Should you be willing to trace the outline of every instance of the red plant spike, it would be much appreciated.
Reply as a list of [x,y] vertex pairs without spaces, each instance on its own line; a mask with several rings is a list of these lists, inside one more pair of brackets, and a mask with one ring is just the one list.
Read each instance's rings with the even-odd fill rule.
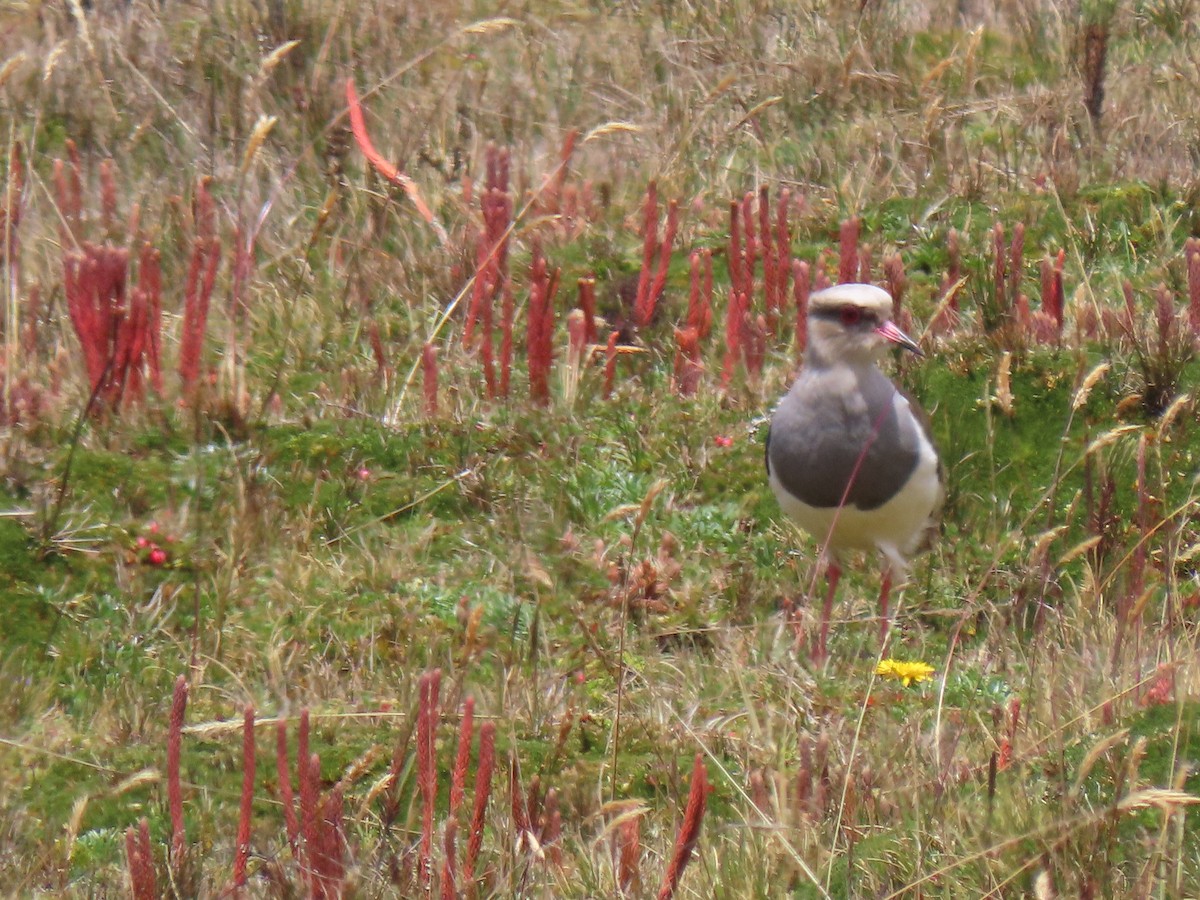
[[618,847],[618,857],[617,864],[618,882],[623,895],[634,891],[640,886],[640,860],[641,856],[640,833],[641,816],[632,816],[617,827],[616,836]]
[[214,203],[208,188],[208,179],[203,178],[198,181],[195,199],[194,233],[191,260],[187,277],[178,369],[185,396],[193,394],[199,382],[201,357],[209,310],[220,254],[220,243],[213,233],[215,217]]
[[[490,396],[495,396],[494,382],[488,379],[494,354],[490,343],[492,339],[491,327],[496,299],[505,295],[511,288],[507,265],[509,236],[511,231],[512,201],[508,191],[509,163],[508,151],[498,149],[494,143],[488,143],[485,156],[487,172],[485,187],[480,196],[480,205],[483,221],[483,227],[477,239],[477,262],[474,285],[463,334],[464,347],[470,347],[473,342],[476,322],[484,324],[483,346],[483,359]],[[502,373],[500,394],[507,396],[507,383]],[[502,347],[502,369],[504,364],[504,352]]]
[[1065,264],[1065,250],[1061,248],[1055,258],[1053,276],[1054,314],[1058,338],[1061,339],[1065,318],[1064,270]]
[[1163,358],[1167,356],[1176,318],[1176,311],[1172,295],[1168,288],[1164,285],[1160,284],[1156,292],[1156,314],[1158,337],[1158,355]]
[[893,308],[892,317],[894,321],[901,325],[902,329],[907,330],[902,321],[903,303],[904,294],[907,286],[907,278],[904,268],[903,260],[899,253],[895,252],[885,257],[883,265],[886,286],[893,299]]
[[[711,330],[713,315],[711,302],[712,298],[712,273],[711,250],[693,252],[690,261],[689,301],[687,319],[687,327],[695,329],[699,340],[706,338]],[[701,271],[702,261],[704,268],[703,275]]]
[[658,900],[670,900],[674,895],[685,868],[689,862],[699,839],[701,824],[705,811],[709,787],[702,754],[697,753],[695,757],[687,805],[683,821],[678,832],[672,857],[665,872],[658,895]]
[[996,756],[996,769],[999,771],[1004,771],[1010,766],[1013,756],[1013,747],[1009,737],[1001,737],[999,744],[999,750]]
[[756,235],[755,230],[754,203],[755,195],[751,192],[747,192],[743,197],[741,203],[741,219],[744,239],[743,260],[740,266],[741,280],[737,288],[748,296],[752,296],[756,264],[760,253],[761,244]]
[[811,289],[811,275],[809,263],[796,259],[793,263],[793,289],[795,309],[795,344],[798,363],[807,343],[807,328],[808,300]]
[[300,768],[299,776],[300,786],[300,829],[304,837],[304,862],[300,863],[306,874],[311,894],[317,895],[319,888],[319,871],[320,823],[317,819],[317,812],[320,801],[320,788],[316,781],[320,775],[320,757],[316,754],[302,756],[298,755],[296,762]]
[[343,798],[341,786],[336,784],[321,804],[318,825],[318,845],[314,863],[314,897],[318,900],[339,900],[343,895],[344,867],[342,859],[343,830],[342,826]]
[[481,850],[485,815],[490,795],[495,756],[495,722],[484,722],[480,732],[479,756],[474,789],[474,801],[467,847],[462,870],[464,883],[468,885],[473,884],[475,865]]
[[[71,321],[82,348],[92,392],[108,406],[116,405],[124,393],[125,381],[133,367],[133,361],[129,356],[132,336],[125,311],[129,254],[126,249],[85,243],[79,251],[64,254],[64,289]],[[124,351],[118,360],[118,350]]]
[[506,279],[502,293],[502,324],[501,349],[500,396],[507,398],[509,394],[513,351],[513,327],[514,305],[511,282]]
[[790,201],[790,192],[785,188],[780,191],[778,201],[775,228],[775,277],[773,309],[776,319],[781,319],[785,311],[788,279],[792,275],[791,232],[788,217]]
[[186,844],[186,838],[184,826],[180,769],[182,737],[182,730],[186,708],[188,691],[188,683],[185,676],[181,675],[176,680],[169,722],[167,753],[168,806],[172,827],[172,859],[178,864]]
[[1058,317],[1055,313],[1054,280],[1053,262],[1051,257],[1047,255],[1041,260],[1040,267],[1041,311],[1056,321]]
[[133,292],[134,306],[143,310],[142,340],[138,344],[138,356],[132,361],[136,372],[140,370],[140,357],[144,356],[149,369],[151,387],[157,394],[162,395],[163,386],[161,364],[162,281],[160,259],[160,252],[148,243],[143,243],[139,266],[138,283]]
[[457,900],[456,875],[456,847],[455,842],[457,831],[457,820],[450,818],[445,825],[443,841],[444,857],[441,877],[440,892],[441,900]]
[[423,348],[422,358],[423,387],[425,406],[425,412],[428,417],[436,417],[438,413],[438,382],[437,347],[431,343],[426,343]]
[[279,787],[280,799],[283,809],[287,838],[294,858],[299,859],[298,840],[300,831],[296,813],[294,792],[289,768],[287,746],[287,718],[280,717],[276,724],[276,771]]
[[320,828],[317,817],[319,797],[320,760],[318,754],[308,754],[308,710],[302,710],[297,757],[300,804],[300,827],[303,840],[302,868],[307,873],[312,893],[316,892],[316,860]]
[[147,819],[143,817],[139,822],[137,829],[129,827],[126,832],[126,845],[127,865],[130,876],[132,897],[136,900],[157,900],[158,895]]
[[994,256],[993,279],[993,299],[996,310],[1002,314],[1006,312],[1008,307],[1007,298],[1007,251],[1004,231],[1002,223],[996,222],[993,229],[993,248]]
[[640,325],[647,325],[653,318],[656,306],[663,293],[668,272],[672,249],[678,226],[678,201],[673,199],[669,202],[663,239],[659,246],[658,262],[649,293],[645,300],[645,308],[639,321]]
[[1061,339],[1064,323],[1063,267],[1065,260],[1065,251],[1060,251],[1058,256],[1045,256],[1040,265],[1041,299],[1041,310],[1032,317],[1036,337],[1040,340],[1058,343]]
[[466,773],[470,757],[470,749],[473,731],[474,701],[473,697],[467,697],[464,702],[458,742],[455,766],[453,771],[450,798],[450,811],[451,818],[455,816],[462,802],[465,790]]
[[1024,267],[1023,258],[1025,231],[1025,226],[1023,222],[1018,222],[1014,227],[1013,236],[1010,247],[1008,296],[1009,306],[1015,305],[1017,297],[1020,293]]
[[643,209],[643,221],[642,228],[643,248],[642,263],[635,296],[634,309],[634,318],[637,325],[643,326],[649,322],[649,299],[653,263],[658,242],[658,214],[657,183],[652,181],[648,184]]
[[743,345],[744,359],[747,371],[753,376],[757,376],[761,374],[766,352],[766,342],[768,331],[766,319],[762,314],[758,314],[754,319],[750,320],[748,308],[749,302],[747,297],[743,294],[743,320],[744,334]]
[[818,254],[812,278],[812,291],[818,291],[823,290],[831,286],[828,270],[828,252],[822,249]]
[[727,258],[730,277],[730,287],[731,297],[736,295],[741,289],[744,282],[743,269],[745,265],[745,258],[742,245],[740,217],[741,219],[741,207],[738,201],[730,201],[730,226]]
[[[781,263],[785,264],[787,269],[791,270],[791,228],[789,220],[789,215],[792,202],[791,191],[787,188],[783,188],[780,192],[777,203],[775,231],[776,243]],[[787,275],[782,276],[786,279]]]
[[436,727],[438,716],[438,696],[440,688],[440,669],[434,669],[421,677],[419,684],[419,704],[417,722],[417,750],[418,784],[422,799],[422,831],[419,855],[420,867],[419,871],[421,884],[427,889],[432,882],[432,857],[433,821],[437,790],[436,751]]
[[726,313],[725,332],[725,352],[722,369],[722,387],[728,390],[738,360],[743,354],[744,311],[745,295],[734,290],[731,294]]
[[860,248],[859,255],[858,270],[856,276],[857,280],[864,283],[871,283],[874,281],[873,266],[873,256],[872,249],[870,244],[862,244]]
[[245,886],[248,860],[256,762],[254,729],[255,713],[253,705],[247,704],[244,711],[243,730],[243,779],[239,812],[239,822],[236,841],[232,880],[232,885],[235,891]]
[[94,252],[67,253],[64,257],[64,289],[71,322],[81,344],[92,393],[99,393],[108,365],[108,334],[105,327],[113,301],[111,293],[123,288],[125,259],[119,259],[120,270],[102,275],[101,270],[116,269],[115,259],[101,248],[94,248]]
[[553,302],[562,270],[557,269],[552,273],[548,272],[546,261],[539,246],[534,245],[526,345],[531,399],[542,406],[549,402],[549,379],[553,356],[553,329],[554,325]]
[[161,320],[161,281],[158,252],[148,244],[143,244],[140,256],[139,283],[129,291],[129,304],[124,313],[118,308],[114,311],[117,317],[114,325],[115,341],[112,347],[107,397],[115,407],[126,393],[135,400],[143,396],[143,370],[148,364],[152,386],[161,391],[161,373],[158,354],[158,330]]
[[778,262],[778,255],[771,223],[771,212],[768,186],[761,185],[758,192],[758,234],[763,266],[764,300],[769,320],[774,324],[779,304],[777,287],[779,279]]

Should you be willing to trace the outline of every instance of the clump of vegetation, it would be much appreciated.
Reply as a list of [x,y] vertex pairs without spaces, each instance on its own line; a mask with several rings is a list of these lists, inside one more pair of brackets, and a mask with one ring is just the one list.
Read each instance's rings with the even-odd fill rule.
[[[673,4],[592,12],[555,2],[500,18],[482,5],[344,11],[311,4],[225,5],[198,19],[181,6],[135,2],[114,11],[71,4],[2,14],[0,234],[4,351],[0,375],[0,679],[0,865],[10,891],[155,896],[648,896],[1163,895],[1197,894],[1195,711],[1197,685],[1200,224],[1194,213],[1195,98],[1183,86],[1200,37],[1183,15],[1103,4],[1077,25],[1047,6],[944,21],[908,6],[833,3],[819,18],[788,6]],[[873,566],[852,571],[826,664],[808,660],[796,635],[811,623],[816,550],[785,525],[764,482],[759,425],[803,357],[808,294],[850,279],[887,286],[899,321],[928,351],[895,373],[925,405],[950,476],[943,532],[909,584],[884,648],[872,622]]]

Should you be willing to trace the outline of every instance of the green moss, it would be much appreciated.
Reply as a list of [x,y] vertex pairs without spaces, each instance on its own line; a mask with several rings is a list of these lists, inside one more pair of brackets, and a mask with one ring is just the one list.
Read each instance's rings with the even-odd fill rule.
[[29,582],[37,579],[38,569],[33,542],[17,517],[0,517],[0,573],[3,577],[0,581],[6,587],[0,587],[0,595],[22,582]]

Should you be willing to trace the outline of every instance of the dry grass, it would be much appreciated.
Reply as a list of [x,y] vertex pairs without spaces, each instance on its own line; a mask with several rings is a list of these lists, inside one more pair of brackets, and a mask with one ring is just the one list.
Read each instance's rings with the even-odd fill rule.
[[[309,710],[320,779],[307,782],[294,737],[287,746],[314,834],[335,835],[347,896],[443,891],[453,872],[459,896],[647,896],[690,896],[1194,896],[1200,888],[1195,836],[1198,582],[1196,368],[1184,240],[1197,234],[1197,28],[1184,3],[1089,4],[1084,21],[1060,4],[772,3],[334,5],[270,0],[263,4],[11,4],[0,11],[5,337],[0,440],[0,680],[0,865],[8,894],[215,896],[242,877],[254,896],[320,895],[309,840],[289,838],[273,754],[276,720]],[[787,320],[765,340],[762,371],[721,384],[731,202],[760,187],[791,190],[792,256],[837,276],[839,223],[857,215],[875,280],[898,258],[907,277],[904,308],[931,354],[898,374],[930,408],[952,481],[943,536],[904,592],[890,646],[876,646],[873,565],[848,575],[836,610],[830,663],[810,666],[783,609],[807,620],[816,551],[780,520],[761,473],[760,419],[790,380],[796,354]],[[161,252],[163,389],[140,402],[98,402],[65,304],[62,257],[85,240],[135,248],[135,235]],[[510,149],[513,213],[508,264],[516,326],[512,397],[488,396],[477,337],[465,342],[489,141]],[[497,759],[473,889],[461,876],[474,814],[470,797],[447,813],[464,699],[471,696],[477,725],[495,725]],[[196,388],[178,379],[188,267],[204,228],[204,183],[213,196],[221,255]],[[695,395],[673,386],[674,327],[685,323],[692,251],[712,250],[717,276],[713,334],[702,341]],[[524,347],[535,246],[559,278],[546,405],[528,402]],[[646,188],[680,209],[664,293],[649,324],[635,328]],[[186,851],[176,853],[165,756],[177,675],[190,686],[180,749]],[[1063,250],[1066,328],[1052,337],[1020,316],[1037,303],[1040,261]],[[1024,225],[1025,256],[1009,309],[995,305],[992,227]],[[345,109],[346,78],[356,85],[372,142],[413,187],[375,175],[353,142]],[[603,322],[594,345],[568,352],[567,311],[589,275]],[[53,173],[71,138],[81,148],[82,216],[69,228]],[[934,678],[907,686],[874,674],[882,656],[928,661]],[[442,670],[436,715],[419,714],[422,674]],[[246,751],[257,748],[247,818],[238,814]],[[952,227],[962,243],[961,283],[945,283]],[[117,201],[106,218],[100,161],[112,157]],[[963,311],[958,331],[929,326],[954,296]],[[604,398],[608,333],[625,341]],[[424,348],[436,347],[437,410],[421,387],[434,367]],[[258,730],[248,747],[240,730],[248,703]],[[497,355],[503,290],[494,293]]]

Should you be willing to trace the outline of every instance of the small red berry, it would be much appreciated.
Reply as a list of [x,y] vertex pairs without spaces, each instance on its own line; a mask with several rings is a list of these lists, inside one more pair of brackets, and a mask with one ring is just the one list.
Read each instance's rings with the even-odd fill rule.
[[167,553],[161,548],[156,546],[149,552],[148,561],[151,565],[160,566],[164,564],[167,560]]

